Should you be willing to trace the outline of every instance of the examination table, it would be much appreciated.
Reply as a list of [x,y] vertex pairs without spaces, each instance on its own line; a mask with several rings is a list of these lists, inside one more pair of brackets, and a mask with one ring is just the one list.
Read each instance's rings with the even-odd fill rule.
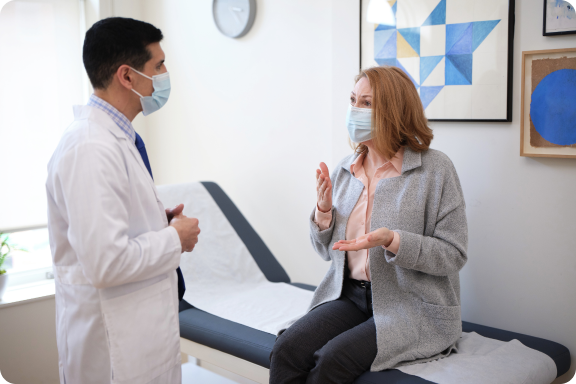
[[[210,314],[195,308],[183,300],[180,304],[180,314],[181,349],[183,353],[247,378],[263,384],[268,382],[269,357],[275,341],[275,336]],[[269,281],[287,283],[303,289],[314,291],[314,286],[291,282],[286,272],[239,210],[221,188],[213,182],[201,182],[205,187],[246,246],[259,267]],[[503,341],[519,340],[522,344],[548,355],[556,365],[558,377],[567,372],[570,366],[570,351],[562,345],[552,341],[462,321],[463,332],[475,332],[482,336]],[[430,382],[419,377],[406,374],[398,370],[394,369],[380,372],[366,372],[354,382],[360,384],[421,384]]]

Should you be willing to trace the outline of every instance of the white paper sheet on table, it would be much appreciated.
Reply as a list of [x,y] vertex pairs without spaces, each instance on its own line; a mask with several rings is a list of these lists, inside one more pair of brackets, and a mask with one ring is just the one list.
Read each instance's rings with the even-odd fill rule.
[[183,253],[180,266],[185,280],[186,288],[184,299],[195,307],[212,314],[268,333],[274,334],[305,314],[311,301],[313,293],[284,283],[272,283],[267,280],[246,247],[209,193],[200,182],[184,184],[159,186],[158,192],[165,207],[171,208],[181,203],[185,204],[184,212],[185,216],[198,218],[201,231],[198,243],[192,253]]
[[446,358],[426,363],[404,366],[397,369],[405,373],[418,376],[426,380],[440,384],[549,384],[556,378],[557,370],[554,361],[545,354],[525,346],[517,340],[506,342],[484,337],[473,332],[471,333],[463,333],[461,338],[457,344],[458,352],[453,354]]

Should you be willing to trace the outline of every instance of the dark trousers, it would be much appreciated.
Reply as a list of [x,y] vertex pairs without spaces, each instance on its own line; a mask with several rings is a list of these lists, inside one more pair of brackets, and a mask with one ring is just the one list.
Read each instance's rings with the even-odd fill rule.
[[371,291],[369,284],[359,282],[355,280],[345,279],[342,295],[339,299],[319,306],[300,319],[279,336],[271,352],[270,384],[308,384],[351,383],[364,372],[368,371],[377,354],[376,330],[373,318]]

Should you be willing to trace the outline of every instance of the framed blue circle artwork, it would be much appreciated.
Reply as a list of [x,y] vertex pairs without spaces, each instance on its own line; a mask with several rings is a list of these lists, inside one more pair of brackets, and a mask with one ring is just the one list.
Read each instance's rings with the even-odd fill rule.
[[572,69],[560,69],[549,74],[540,81],[532,94],[530,106],[530,117],[537,132],[545,139],[554,144],[565,146],[576,144],[576,70]]

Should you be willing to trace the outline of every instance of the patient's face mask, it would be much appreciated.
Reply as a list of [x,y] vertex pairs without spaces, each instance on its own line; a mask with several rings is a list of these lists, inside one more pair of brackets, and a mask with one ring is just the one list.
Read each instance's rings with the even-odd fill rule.
[[133,89],[131,90],[139,96],[143,110],[143,115],[146,116],[158,110],[165,105],[169,97],[171,89],[169,73],[168,72],[150,77],[132,68],[131,69],[135,72],[153,81],[153,86],[154,90],[151,96],[143,96]]
[[369,140],[372,138],[371,133],[372,110],[368,108],[359,108],[349,105],[348,111],[346,119],[346,123],[350,138],[353,142],[358,143],[364,142]]

